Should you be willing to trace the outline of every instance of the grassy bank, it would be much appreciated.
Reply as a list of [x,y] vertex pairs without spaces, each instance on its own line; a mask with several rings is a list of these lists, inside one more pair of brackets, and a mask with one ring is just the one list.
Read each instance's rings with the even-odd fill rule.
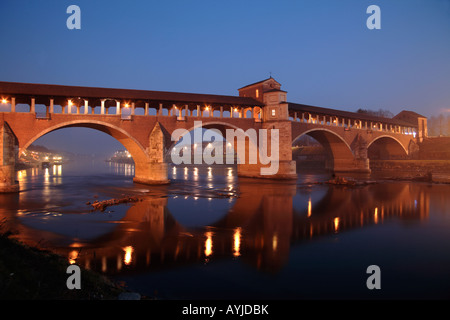
[[68,261],[57,255],[50,252],[27,246],[12,239],[6,233],[0,235],[0,299],[29,300],[88,300],[101,299],[106,300],[117,299],[118,295],[126,290],[114,284],[103,276],[87,270],[81,269],[81,290],[69,290],[65,284],[70,274],[65,273],[69,265]]

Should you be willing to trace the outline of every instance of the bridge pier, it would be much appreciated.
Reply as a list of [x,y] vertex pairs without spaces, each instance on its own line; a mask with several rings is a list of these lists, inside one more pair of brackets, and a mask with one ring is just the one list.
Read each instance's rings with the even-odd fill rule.
[[160,163],[154,162],[152,163],[148,163],[144,165],[140,164],[136,164],[135,171],[135,177],[133,178],[133,182],[142,184],[153,185],[159,185],[168,184],[171,182],[168,178],[168,163]]
[[15,159],[16,157],[15,152],[16,138],[6,122],[3,122],[0,128],[0,193],[10,193],[19,191],[19,185],[15,178]]
[[133,182],[151,185],[169,184],[170,182],[168,175],[168,165],[165,161],[164,155],[166,150],[166,141],[171,137],[167,137],[168,133],[164,131],[158,122],[154,127],[149,137],[148,159],[143,160],[135,159],[135,177],[133,178]]

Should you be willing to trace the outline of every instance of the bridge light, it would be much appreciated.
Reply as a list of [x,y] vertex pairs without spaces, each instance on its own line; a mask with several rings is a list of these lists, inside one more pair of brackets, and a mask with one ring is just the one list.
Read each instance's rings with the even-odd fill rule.
[[2,100],[2,104],[6,104],[7,103],[7,99],[3,98]]
[[124,106],[126,107],[124,108],[128,108],[129,106],[129,104],[127,102]]

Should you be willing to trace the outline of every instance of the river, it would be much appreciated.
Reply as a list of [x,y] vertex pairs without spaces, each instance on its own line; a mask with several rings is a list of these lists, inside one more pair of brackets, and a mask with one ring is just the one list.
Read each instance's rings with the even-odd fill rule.
[[[325,183],[330,177],[329,173],[307,170],[299,173],[298,181],[289,182],[238,178],[234,166],[178,166],[170,169],[171,184],[166,186],[147,186],[132,183],[135,168],[131,165],[91,161],[64,164],[46,169],[37,168],[18,171],[21,193],[0,196],[0,218],[19,240],[59,253],[73,263],[99,272],[146,296],[161,299],[444,299],[450,296],[450,184],[403,181],[372,176],[351,176],[356,180],[372,182],[355,186],[336,186]],[[108,207],[103,211],[92,211],[91,202],[136,195],[141,201]],[[370,275],[366,270],[371,264],[379,267],[381,289],[369,289],[366,284]]]

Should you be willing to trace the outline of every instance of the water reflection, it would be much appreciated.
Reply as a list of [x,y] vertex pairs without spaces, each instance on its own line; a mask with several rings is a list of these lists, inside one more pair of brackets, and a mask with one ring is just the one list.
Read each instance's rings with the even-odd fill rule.
[[[14,196],[0,196],[0,219],[6,218],[17,232],[17,237],[23,241],[38,243],[67,257],[68,261],[110,275],[133,275],[198,265],[210,265],[215,261],[231,260],[250,265],[253,269],[276,274],[288,265],[292,249],[328,237],[340,237],[353,230],[400,222],[406,225],[429,220],[431,203],[443,213],[448,206],[449,185],[433,185],[405,182],[382,182],[354,188],[338,187],[319,183],[312,184],[308,179],[294,183],[261,181],[249,179],[237,179],[235,167],[220,167],[220,174],[216,174],[215,168],[194,166],[190,167],[174,167],[171,171],[177,177],[170,186],[158,186],[139,193],[143,200],[136,203],[116,206],[105,212],[93,212],[83,203],[95,193],[107,199],[124,193],[124,187],[105,190],[114,181],[104,176],[104,186],[86,184],[86,180],[78,180],[64,176],[65,184],[61,187],[62,168],[55,167],[43,171],[29,170],[18,173],[18,178],[24,191]],[[35,187],[42,184],[39,190],[25,187],[31,185]],[[124,176],[131,171],[122,166]],[[129,191],[142,190],[134,186]],[[70,192],[80,190],[81,194]]]
[[[51,220],[42,225],[32,219],[44,219],[43,213],[32,216],[28,214],[15,216],[21,221],[22,235],[29,238],[35,235],[41,239],[44,233],[47,247],[57,247],[59,252],[64,252],[70,262],[79,264],[108,273],[150,270],[162,265],[168,266],[229,257],[234,258],[239,257],[259,269],[274,272],[280,270],[287,262],[291,246],[314,238],[341,233],[347,230],[385,223],[388,219],[397,218],[404,220],[426,219],[429,214],[429,191],[422,186],[403,183],[371,185],[354,189],[348,189],[317,185],[308,189],[309,196],[297,196],[305,191],[295,184],[277,183],[258,183],[243,180],[239,186],[239,197],[199,197],[172,195],[170,188],[159,190],[165,192],[162,197],[149,197],[131,206],[117,206],[107,220],[104,213],[86,212],[85,215],[98,223],[90,225],[88,221],[76,216],[71,220],[65,214],[46,217]],[[77,228],[96,228],[96,236],[83,238],[81,233],[76,239],[61,226],[69,221],[77,223]],[[201,217],[210,214],[210,218],[197,225],[189,225],[189,216],[185,214],[200,201],[205,201],[196,209]],[[43,197],[50,195],[49,182],[49,173],[46,169],[44,176]],[[65,249],[60,247],[62,236],[72,244]],[[83,248],[81,256],[72,248],[75,242]],[[98,221],[108,222],[109,228],[100,228]],[[212,207],[208,209],[207,203],[212,202]],[[210,170],[206,169],[206,180]],[[316,195],[321,195],[320,199],[314,199]]]

